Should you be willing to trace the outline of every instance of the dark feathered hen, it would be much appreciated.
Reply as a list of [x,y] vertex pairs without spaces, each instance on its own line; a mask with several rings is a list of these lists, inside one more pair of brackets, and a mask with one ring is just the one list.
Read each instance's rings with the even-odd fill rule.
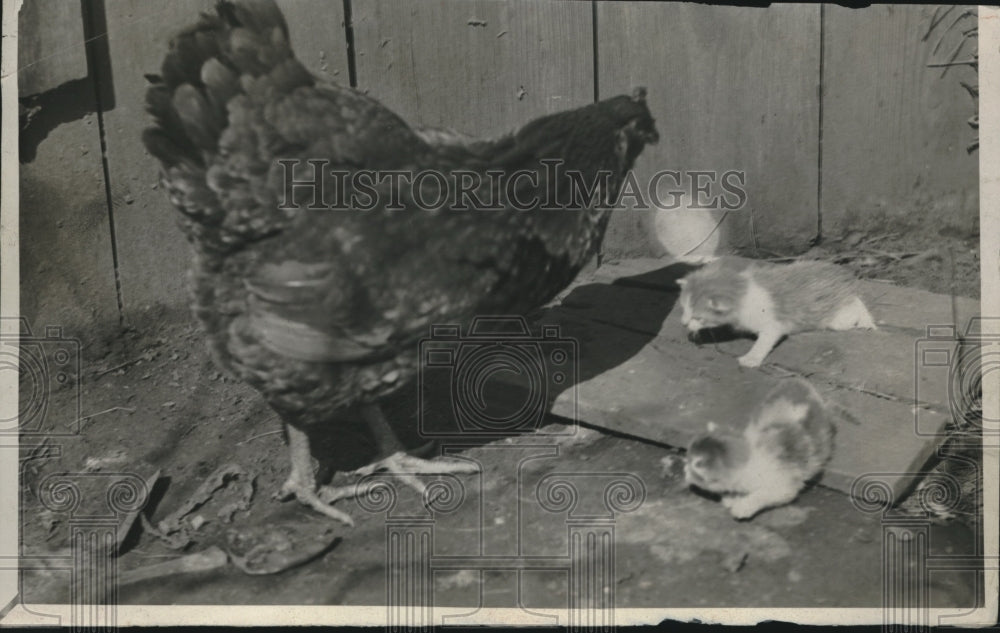
[[[307,432],[347,407],[358,407],[388,450],[397,448],[378,407],[379,399],[411,381],[417,370],[417,343],[432,324],[468,321],[477,314],[519,314],[545,303],[568,284],[599,247],[608,219],[607,205],[571,197],[571,178],[589,188],[597,182],[600,200],[613,200],[643,145],[658,138],[642,91],[534,120],[515,133],[493,141],[477,141],[440,131],[414,129],[377,101],[351,89],[319,82],[293,57],[283,16],[271,0],[220,2],[215,13],[173,38],[159,76],[152,76],[146,100],[156,124],[143,134],[145,146],[162,164],[164,182],[194,249],[193,278],[196,314],[205,327],[217,362],[259,390],[287,425],[293,468],[282,492],[347,523],[350,517],[329,505],[345,493],[317,489],[311,467]],[[418,178],[411,187],[389,177],[367,188],[353,179],[364,169],[419,174],[432,171],[447,178]],[[419,462],[396,451],[376,466],[395,470],[448,471],[453,463]],[[480,178],[472,197],[461,198],[452,184]],[[317,179],[308,160],[321,161]],[[317,186],[295,185],[316,178]]]

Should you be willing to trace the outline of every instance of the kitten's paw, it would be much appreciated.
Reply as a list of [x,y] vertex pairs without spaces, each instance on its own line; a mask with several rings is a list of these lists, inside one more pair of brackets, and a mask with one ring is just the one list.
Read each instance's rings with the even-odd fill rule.
[[733,517],[737,519],[750,519],[762,509],[758,502],[751,498],[747,497],[731,497],[731,502],[726,505]]
[[759,367],[763,359],[756,356],[750,353],[740,356],[737,360],[739,364],[744,367],[751,368]]
[[738,497],[727,495],[721,496],[721,504],[727,509],[731,509],[732,505],[738,498]]

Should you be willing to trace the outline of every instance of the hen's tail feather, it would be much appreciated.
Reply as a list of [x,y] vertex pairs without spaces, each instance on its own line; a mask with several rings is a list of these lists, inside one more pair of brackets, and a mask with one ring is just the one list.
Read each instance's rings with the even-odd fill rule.
[[217,152],[221,134],[228,124],[227,103],[241,92],[246,92],[251,98],[276,91],[285,92],[298,86],[313,84],[313,78],[294,57],[289,46],[287,25],[274,0],[242,0],[238,2],[223,0],[216,5],[216,14],[203,14],[200,21],[174,37],[163,62],[160,75],[150,77],[152,83],[147,92],[147,109],[154,118],[157,126],[144,131],[143,140],[148,150],[167,168],[182,164],[202,169],[205,165],[205,152]]

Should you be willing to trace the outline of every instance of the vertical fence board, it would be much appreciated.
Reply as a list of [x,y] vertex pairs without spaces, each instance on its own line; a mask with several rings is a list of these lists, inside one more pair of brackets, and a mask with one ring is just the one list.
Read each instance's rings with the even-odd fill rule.
[[[630,90],[644,84],[662,141],[644,152],[636,173],[644,187],[655,170],[745,170],[748,198],[745,210],[730,213],[723,225],[725,241],[738,246],[749,244],[749,211],[752,207],[761,247],[783,252],[803,249],[815,232],[817,217],[819,6],[807,5],[773,5],[767,9],[674,3],[599,3],[597,12],[599,85],[601,98]],[[617,212],[605,243],[605,252],[610,256],[659,254],[648,240],[650,213],[626,209]]]
[[347,43],[345,33],[343,3],[326,0],[276,0],[288,23],[291,44],[299,60],[313,73],[323,80],[348,85]]
[[[199,10],[213,10],[215,0],[179,0],[168,3],[150,3],[143,0],[117,0],[107,7],[108,32],[116,106],[105,118],[108,161],[111,178],[121,284],[126,317],[147,305],[161,303],[177,305],[188,301],[187,272],[191,253],[177,226],[176,213],[162,191],[158,190],[159,166],[141,144],[140,133],[149,123],[144,107],[146,85],[144,74],[158,72],[170,37],[179,29],[197,20]],[[293,47],[308,68],[319,75],[338,79],[346,76],[346,41],[344,37],[342,4],[318,0],[286,0],[278,3],[286,15]]]
[[19,134],[21,165],[4,165],[4,181],[16,168],[19,181],[20,314],[27,319],[35,337],[45,337],[45,325],[64,326],[64,336],[88,339],[107,328],[118,326],[118,313],[112,252],[103,176],[95,87],[88,75],[82,10],[78,2],[44,2],[25,3],[18,16],[19,97],[34,96],[20,129],[4,131]]
[[100,139],[95,113],[57,126],[39,144],[31,161],[20,165],[20,314],[28,319],[35,336],[45,336],[44,326],[49,325],[65,326],[64,335],[86,339],[100,335],[99,331],[119,324],[112,253],[101,159]]
[[19,98],[34,95],[54,88],[66,82],[87,77],[87,64],[84,52],[84,39],[83,18],[80,3],[63,0],[33,0],[22,5],[18,15],[18,70]]
[[106,13],[112,78],[115,96],[115,108],[105,114],[105,140],[111,187],[112,211],[115,223],[119,273],[126,319],[131,320],[139,308],[156,303],[181,304],[187,301],[186,271],[190,257],[189,249],[177,226],[176,214],[163,191],[159,190],[159,165],[145,150],[141,142],[141,132],[150,123],[145,110],[146,73],[160,73],[160,65],[169,40],[175,32],[198,18],[198,11],[212,10],[213,0],[183,0],[167,3],[151,3],[140,0],[116,0],[108,4]]
[[593,100],[592,12],[590,3],[558,3],[441,0],[403,3],[391,0],[363,0],[352,3],[359,88],[365,89],[412,124],[449,128],[479,137],[490,137],[510,131],[538,116],[583,105]]
[[[927,68],[931,61],[946,61],[961,38],[961,30],[975,25],[974,18],[964,20],[944,41],[935,55],[932,50],[949,23],[966,7],[957,7],[926,41],[922,41],[934,12],[934,6],[886,5],[857,10],[828,5],[825,10],[825,30],[822,215],[826,234],[831,235],[869,220],[929,221],[971,229],[978,217],[978,154],[968,155],[965,149],[975,133],[965,123],[974,113],[973,102],[958,81],[975,82],[975,73],[969,67],[954,67],[942,79],[942,69]],[[968,42],[959,58],[969,58],[976,49]]]

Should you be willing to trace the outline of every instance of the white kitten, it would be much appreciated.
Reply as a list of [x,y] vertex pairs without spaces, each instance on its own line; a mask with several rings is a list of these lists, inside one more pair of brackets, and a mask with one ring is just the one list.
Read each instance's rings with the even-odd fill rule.
[[788,264],[777,264],[733,257],[723,257],[686,276],[678,282],[682,289],[679,302],[682,309],[682,321],[691,332],[724,325],[757,334],[757,341],[749,351],[738,359],[741,366],[757,367],[784,336],[798,332],[821,329],[844,330],[857,328],[876,329],[874,319],[856,292],[857,281],[850,272],[833,264],[817,261],[801,261]]
[[806,380],[792,379],[781,383],[769,393],[755,411],[741,436],[725,435],[709,427],[709,433],[695,438],[689,446],[686,458],[685,479],[689,485],[722,495],[722,502],[736,519],[748,519],[764,509],[791,503],[807,483],[818,475],[832,455],[835,427],[818,392]]

